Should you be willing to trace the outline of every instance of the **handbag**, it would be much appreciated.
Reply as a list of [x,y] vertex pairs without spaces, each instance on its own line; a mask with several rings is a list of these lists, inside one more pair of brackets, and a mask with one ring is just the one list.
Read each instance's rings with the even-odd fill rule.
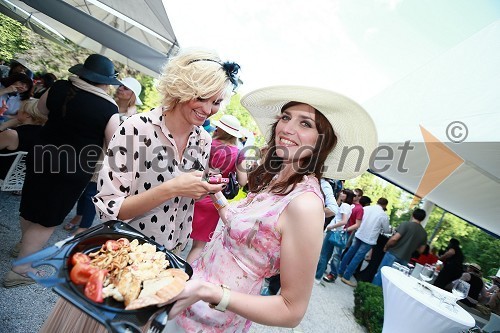
[[229,172],[228,177],[229,181],[226,185],[226,186],[222,191],[222,192],[225,197],[226,198],[230,200],[237,196],[239,192],[240,187],[238,182],[237,180],[236,171],[239,157],[241,152],[239,150],[234,165],[235,172]]
[[347,232],[343,229],[341,230],[336,230],[331,233],[329,237],[328,241],[335,246],[343,250],[346,246],[348,238],[348,236]]
[[225,188],[222,191],[223,195],[228,199],[232,199],[237,196],[240,187],[236,177],[236,172],[230,172],[228,175],[229,182],[227,183]]

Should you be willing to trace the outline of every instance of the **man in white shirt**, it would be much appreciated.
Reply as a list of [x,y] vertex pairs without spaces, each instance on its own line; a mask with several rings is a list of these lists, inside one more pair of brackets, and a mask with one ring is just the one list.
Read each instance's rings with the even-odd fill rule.
[[385,211],[389,200],[381,197],[374,206],[364,207],[364,212],[361,224],[355,235],[355,239],[352,245],[342,259],[339,270],[339,275],[342,275],[341,281],[346,284],[354,287],[357,285],[350,281],[353,274],[358,266],[363,260],[367,252],[376,244],[378,236],[382,231],[386,232],[390,232],[389,218]]
[[338,212],[338,205],[334,195],[332,187],[328,181],[323,178],[321,178],[320,185],[324,195],[325,203],[324,212],[325,210],[325,218],[334,217]]

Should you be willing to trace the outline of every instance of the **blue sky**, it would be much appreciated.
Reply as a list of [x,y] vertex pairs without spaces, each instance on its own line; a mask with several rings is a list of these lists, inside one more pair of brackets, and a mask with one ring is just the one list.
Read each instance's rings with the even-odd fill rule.
[[500,18],[500,1],[490,0],[313,0],[306,1],[292,0],[261,0],[247,1],[225,0],[163,0],[175,32],[182,47],[202,46],[216,50],[222,58],[238,62],[242,67],[241,77],[244,82],[241,93],[265,86],[276,84],[297,84],[317,86],[341,92],[361,102],[375,96],[384,89],[427,63],[444,52]]

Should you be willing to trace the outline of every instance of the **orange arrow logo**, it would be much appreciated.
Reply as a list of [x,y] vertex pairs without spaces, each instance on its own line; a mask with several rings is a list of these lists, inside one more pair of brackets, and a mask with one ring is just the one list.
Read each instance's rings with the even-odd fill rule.
[[458,168],[464,163],[464,160],[433,135],[421,126],[420,126],[429,158],[429,163],[420,182],[412,202],[411,207],[417,204],[419,200],[427,195],[438,186]]

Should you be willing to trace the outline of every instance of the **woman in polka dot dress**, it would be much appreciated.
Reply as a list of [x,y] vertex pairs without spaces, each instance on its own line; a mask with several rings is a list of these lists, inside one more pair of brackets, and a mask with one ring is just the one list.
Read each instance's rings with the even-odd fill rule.
[[[221,102],[229,96],[237,84],[237,64],[222,63],[216,53],[200,50],[188,50],[169,60],[159,79],[158,89],[163,98],[162,105],[148,112],[134,115],[125,120],[111,139],[98,180],[98,193],[93,199],[101,220],[119,219],[128,223],[168,249],[177,252],[184,247],[189,239],[195,200],[208,194],[220,191],[223,185],[210,184],[203,180],[203,173],[197,170],[207,169],[212,137],[201,127],[205,120],[219,110]],[[59,300],[50,316],[40,332],[106,332],[103,326],[67,302]]]

